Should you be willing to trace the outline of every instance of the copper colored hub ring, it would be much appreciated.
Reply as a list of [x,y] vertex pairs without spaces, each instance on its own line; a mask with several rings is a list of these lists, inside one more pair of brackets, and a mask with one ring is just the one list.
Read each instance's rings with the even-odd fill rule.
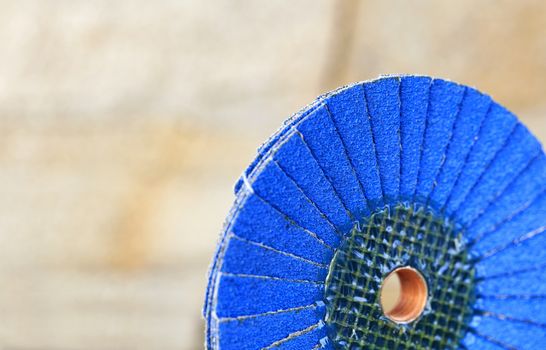
[[[428,291],[427,284],[420,272],[413,268],[409,267],[400,267],[388,274],[383,283],[384,286],[387,280],[397,275],[400,283],[400,288],[398,300],[394,307],[390,310],[384,310],[385,316],[394,322],[399,323],[408,323],[417,319],[422,313],[427,303]],[[383,296],[383,292],[381,295],[381,304],[384,305]]]

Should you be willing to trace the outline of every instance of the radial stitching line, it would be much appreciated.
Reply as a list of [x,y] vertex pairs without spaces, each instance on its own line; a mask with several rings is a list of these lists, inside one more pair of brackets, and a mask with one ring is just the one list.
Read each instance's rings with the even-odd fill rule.
[[478,283],[483,281],[487,281],[492,279],[516,276],[522,273],[538,271],[546,268],[546,263],[538,265],[537,265],[523,269],[506,272],[498,274],[481,277],[476,278],[476,282]]
[[463,94],[460,101],[458,103],[457,107],[457,111],[453,121],[449,138],[447,145],[445,146],[440,165],[436,171],[432,185],[432,188],[427,196],[426,204],[428,207],[431,197],[435,190],[437,185],[438,175],[442,173],[446,158],[449,153],[455,131],[456,126],[460,118],[461,114],[462,106],[464,102],[468,95],[468,89],[465,85]]
[[490,336],[479,333],[476,329],[472,328],[471,327],[470,331],[475,335],[495,345],[502,347],[503,349],[510,350],[518,350],[518,349],[510,345],[506,344],[499,340]]
[[526,319],[522,319],[508,315],[496,313],[486,310],[475,310],[478,311],[482,316],[487,317],[494,318],[500,320],[505,320],[518,323],[522,323],[534,326],[541,328],[546,328],[546,323],[542,323],[534,321],[535,320]]
[[276,341],[265,347],[261,348],[261,350],[268,350],[277,347],[283,343],[284,343],[290,340],[310,332],[322,326],[322,321],[319,321],[319,322],[311,326],[301,330],[291,333],[286,337],[282,339]]
[[311,349],[313,350],[317,350],[322,348],[323,347],[321,343],[320,344],[320,340],[319,343],[318,343]]
[[295,128],[294,131],[300,138],[310,153],[327,182],[330,184],[334,193],[339,200],[347,214],[351,220],[354,220],[354,217],[337,191],[331,180],[322,167],[316,156],[305,140],[304,136],[300,131]]
[[317,344],[311,349],[314,350],[320,349],[326,347],[324,346],[330,342],[330,340],[328,336],[324,336],[326,337],[321,338]]
[[477,298],[486,299],[490,299],[503,300],[508,299],[523,300],[542,299],[546,299],[546,294],[494,294],[490,295],[486,294],[479,294],[478,293]]
[[328,265],[323,264],[304,258],[297,255],[274,248],[267,245],[238,236],[236,233],[231,233],[231,237],[249,244],[257,246],[264,249],[270,250],[279,254],[281,254],[294,259],[328,270]]
[[245,279],[245,278],[254,279],[272,280],[277,281],[287,282],[299,284],[305,284],[324,285],[324,282],[318,281],[309,280],[301,279],[290,279],[270,276],[264,275],[246,274],[232,273],[220,271],[219,274],[223,276],[234,277]]
[[449,202],[450,202],[453,194],[453,190],[459,182],[465,166],[468,162],[470,156],[473,152],[474,148],[478,141],[482,131],[485,121],[490,115],[492,108],[494,105],[493,101],[490,99],[488,108],[480,123],[479,127],[476,133],[472,139],[472,144],[469,149],[462,164],[459,168],[457,175],[447,198],[440,208],[440,210],[442,213]]
[[481,261],[490,257],[498,253],[506,250],[513,246],[514,246],[534,237],[543,233],[546,231],[546,224],[533,230],[513,240],[507,244],[502,246],[498,246],[488,251],[477,258],[477,261]]
[[272,163],[276,165],[281,171],[294,185],[302,194],[305,198],[309,204],[310,204],[317,210],[320,215],[331,227],[334,231],[339,237],[339,238],[343,238],[343,235],[338,229],[331,221],[325,213],[318,207],[316,203],[311,200],[307,194],[299,185],[286,171],[275,159],[272,159]]
[[479,211],[478,215],[465,225],[465,228],[469,227],[484,214],[491,205],[501,199],[509,187],[510,189],[514,182],[518,180],[521,176],[524,173],[531,167],[535,160],[539,159],[541,154],[539,149],[537,154],[531,158],[529,160],[525,167],[516,174],[513,177],[502,190],[498,191],[492,199]]
[[471,194],[474,189],[480,182],[482,178],[489,170],[491,166],[497,158],[500,152],[507,146],[515,131],[518,125],[522,125],[518,122],[516,122],[513,127],[509,134],[499,149],[495,153],[486,166],[482,171],[478,177],[474,182],[472,186],[466,193],[455,209],[453,211],[452,218],[457,213],[461,205],[465,202],[467,197]]
[[360,191],[362,195],[366,202],[366,205],[369,211],[371,211],[370,205],[370,201],[365,192],[364,188],[360,179],[357,173],[352,160],[350,156],[344,140],[339,131],[335,121],[327,104],[326,103],[325,108],[334,128],[335,131],[340,141],[343,148],[343,152],[347,160],[350,165],[353,175],[359,185]]
[[485,231],[468,243],[469,247],[474,245],[479,242],[487,235],[497,230],[509,221],[515,217],[523,213],[527,209],[535,203],[542,195],[546,194],[546,189],[545,189],[530,200],[518,208],[513,212],[508,215],[499,222],[495,224],[489,229]]
[[276,211],[284,217],[284,219],[293,225],[303,230],[309,235],[316,240],[321,244],[333,251],[335,251],[335,248],[331,246],[320,238],[317,234],[305,228],[299,224],[293,219],[278,208],[274,205],[262,197],[257,193],[253,193],[256,197]]
[[415,203],[415,198],[420,182],[422,168],[421,166],[424,149],[424,142],[426,134],[428,127],[428,120],[431,101],[431,95],[430,97],[432,86],[437,79],[432,79],[430,82],[428,91],[427,104],[425,113],[425,117],[423,130],[420,143],[419,150],[419,158],[418,160],[419,164],[417,176],[415,183],[413,196],[413,200]]
[[307,305],[273,311],[270,311],[262,313],[257,314],[240,316],[232,317],[228,317],[218,318],[219,323],[224,323],[234,321],[242,321],[246,319],[251,319],[261,317],[286,313],[308,309],[316,308],[318,307],[316,303]]
[[382,197],[381,200],[382,203],[385,203],[385,198],[386,200],[383,182],[381,175],[381,170],[379,164],[379,159],[375,137],[374,128],[369,107],[368,99],[366,89],[363,84],[359,86],[361,86],[363,91],[363,97],[364,103],[366,107],[366,114],[370,127],[370,133],[373,146],[374,150],[375,158],[376,169],[378,177],[380,184]]

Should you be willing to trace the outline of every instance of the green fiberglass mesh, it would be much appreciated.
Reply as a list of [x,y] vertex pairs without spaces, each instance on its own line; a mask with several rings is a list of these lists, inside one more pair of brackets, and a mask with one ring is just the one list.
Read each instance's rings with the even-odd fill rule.
[[[510,112],[475,89],[439,79],[417,76],[391,76],[348,86],[322,96],[285,122],[284,126],[261,147],[257,156],[235,187],[236,200],[220,240],[210,271],[204,314],[206,321],[206,347],[215,349],[546,349],[546,280],[541,275],[546,262],[546,158],[539,142]],[[387,307],[383,295],[386,283],[397,275],[400,292],[393,306]]]
[[[330,339],[338,348],[401,349],[457,348],[466,324],[470,318],[475,295],[474,269],[460,235],[452,231],[454,227],[424,208],[404,205],[398,205],[377,211],[365,222],[356,226],[337,250],[331,263],[325,286],[326,317],[324,322],[328,325]],[[421,319],[413,324],[401,325],[393,322],[383,315],[379,293],[384,276],[400,266],[413,266],[425,276],[430,289],[429,304],[422,314]]]

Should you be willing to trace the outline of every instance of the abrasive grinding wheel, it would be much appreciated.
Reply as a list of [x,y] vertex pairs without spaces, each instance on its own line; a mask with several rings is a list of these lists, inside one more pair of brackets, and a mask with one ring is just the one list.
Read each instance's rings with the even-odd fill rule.
[[[439,79],[416,76],[391,76],[368,82],[354,84],[326,94],[288,120],[266,144],[236,186],[236,200],[224,229],[211,268],[204,312],[207,324],[206,345],[211,349],[546,349],[546,280],[542,275],[546,260],[546,158],[539,142],[510,112],[475,89]],[[388,309],[383,301],[383,285],[395,275],[401,285],[397,302]]]

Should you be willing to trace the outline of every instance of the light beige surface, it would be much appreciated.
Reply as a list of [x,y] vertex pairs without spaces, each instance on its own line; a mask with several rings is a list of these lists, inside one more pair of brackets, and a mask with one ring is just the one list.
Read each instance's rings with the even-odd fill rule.
[[481,88],[518,114],[544,142],[546,138],[546,3],[539,1],[342,1],[324,0],[259,2],[255,1],[47,1],[0,1],[0,349],[197,349],[202,347],[202,323],[199,317],[208,262],[232,200],[232,185],[254,155],[256,147],[290,115],[322,92],[352,81],[370,79],[384,73],[420,73],[445,77]]

